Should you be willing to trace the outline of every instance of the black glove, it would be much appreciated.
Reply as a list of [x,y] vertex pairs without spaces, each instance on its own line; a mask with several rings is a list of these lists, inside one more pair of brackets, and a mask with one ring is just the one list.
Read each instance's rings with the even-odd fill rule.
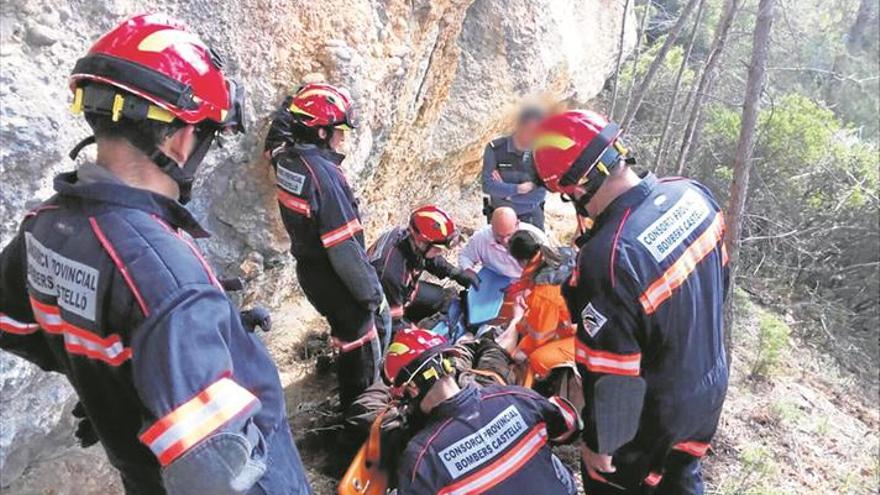
[[459,269],[453,274],[451,278],[456,282],[463,287],[468,288],[472,286],[476,289],[478,289],[481,281],[480,277],[476,273],[471,270],[463,270]]
[[79,443],[82,448],[87,448],[97,443],[99,439],[93,428],[90,420],[87,416],[83,404],[80,402],[77,403],[72,411],[72,415],[79,420],[74,434]]
[[254,329],[258,326],[265,332],[271,331],[271,318],[269,310],[264,307],[258,306],[248,310],[242,311],[240,314],[242,324],[247,331],[252,332],[256,330]]

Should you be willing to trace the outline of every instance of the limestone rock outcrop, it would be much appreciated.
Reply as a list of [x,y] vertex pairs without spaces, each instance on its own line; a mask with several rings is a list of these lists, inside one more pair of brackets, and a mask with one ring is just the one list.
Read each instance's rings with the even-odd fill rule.
[[[585,104],[600,91],[616,57],[623,6],[618,0],[271,0],[7,0],[0,5],[0,245],[9,243],[25,210],[51,195],[51,177],[74,166],[66,153],[89,132],[81,118],[69,114],[70,93],[65,80],[74,62],[99,35],[130,14],[158,10],[181,18],[226,57],[228,72],[243,81],[248,93],[247,135],[229,140],[204,163],[192,209],[215,236],[201,245],[221,271],[234,270],[245,260],[252,271],[289,264],[287,240],[278,215],[271,172],[260,152],[269,112],[301,82],[324,80],[349,87],[359,108],[360,126],[346,141],[347,159],[344,166],[361,199],[370,240],[386,225],[398,222],[411,206],[429,200],[445,206],[471,227],[479,224],[479,160],[484,144],[509,126],[523,97],[553,103]],[[117,493],[121,488],[98,447],[81,452],[74,445],[70,414],[75,395],[62,377],[47,374],[4,352],[0,352],[0,485],[13,493]],[[297,289],[289,269],[261,289],[274,305]],[[625,38],[625,51],[635,42],[632,30]]]

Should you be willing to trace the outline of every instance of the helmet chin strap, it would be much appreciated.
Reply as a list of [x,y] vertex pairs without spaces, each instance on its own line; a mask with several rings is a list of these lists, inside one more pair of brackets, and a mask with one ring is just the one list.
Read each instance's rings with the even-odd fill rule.
[[[167,175],[178,185],[179,193],[178,201],[182,204],[188,203],[191,199],[192,184],[198,167],[203,160],[213,141],[216,133],[212,129],[195,133],[197,141],[193,151],[182,166],[155,146],[149,147],[131,144],[149,157],[149,159],[157,165],[161,171]],[[76,145],[71,151],[69,156],[74,161],[83,148],[96,142],[94,136],[89,136]]]

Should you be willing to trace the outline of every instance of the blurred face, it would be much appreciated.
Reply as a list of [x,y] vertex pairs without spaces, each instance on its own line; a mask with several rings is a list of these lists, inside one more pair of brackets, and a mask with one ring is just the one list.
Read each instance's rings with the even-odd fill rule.
[[531,148],[533,142],[538,130],[539,120],[534,119],[519,123],[515,131],[519,143],[529,148]]

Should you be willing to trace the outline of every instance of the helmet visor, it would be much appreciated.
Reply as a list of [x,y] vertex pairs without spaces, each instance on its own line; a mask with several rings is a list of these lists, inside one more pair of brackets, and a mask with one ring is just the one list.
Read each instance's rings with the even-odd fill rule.
[[245,120],[244,109],[244,105],[245,91],[243,85],[231,79],[227,81],[227,88],[230,100],[230,108],[226,113],[223,120],[219,125],[222,132],[228,134],[244,133],[245,129],[244,120]]

